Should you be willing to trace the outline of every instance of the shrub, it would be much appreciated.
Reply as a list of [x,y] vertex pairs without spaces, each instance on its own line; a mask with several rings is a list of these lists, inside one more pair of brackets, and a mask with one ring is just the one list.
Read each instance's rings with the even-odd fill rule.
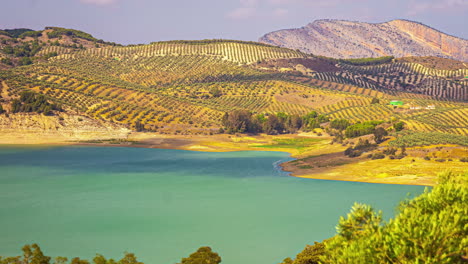
[[345,131],[345,136],[349,138],[352,138],[370,134],[374,133],[375,127],[380,124],[384,122],[382,121],[365,121],[367,122],[355,124],[347,127]]
[[24,112],[33,112],[42,113],[48,115],[52,113],[52,110],[61,110],[57,105],[49,103],[44,95],[35,93],[30,91],[25,91],[20,94],[20,99],[14,99],[11,104],[11,113]]
[[11,66],[13,65],[13,63],[10,58],[1,58],[0,60],[0,64],[1,63]]
[[348,120],[344,119],[335,119],[330,122],[330,127],[339,130],[345,130],[349,125],[350,127],[350,122]]
[[39,37],[42,35],[42,31],[29,31],[25,32],[20,35],[19,34],[19,38],[32,37],[34,38]]
[[355,147],[350,147],[345,150],[344,155],[351,157],[357,157],[361,156],[363,152],[375,149],[376,145],[375,144],[371,144],[368,140],[364,140],[360,139]]
[[404,129],[404,127],[405,123],[401,121],[396,123],[393,125],[393,126],[396,132],[398,132]]
[[376,153],[372,155],[372,158],[373,160],[378,159],[384,159],[385,157],[386,156],[382,153]]
[[458,175],[447,173],[439,176],[439,184],[431,189],[427,188],[424,193],[412,200],[407,200],[401,204],[395,217],[388,222],[382,221],[382,212],[376,212],[371,206],[355,203],[347,217],[341,217],[337,226],[337,235],[325,243],[325,250],[320,259],[321,264],[375,263],[436,263],[440,264],[463,263],[468,253],[468,245],[466,224],[468,220],[466,212],[466,204],[468,204],[468,174]]
[[397,151],[397,148],[391,147],[387,147],[387,148],[383,150],[383,153],[386,155],[395,155]]
[[33,63],[32,59],[28,57],[21,57],[19,61],[19,64],[20,66],[29,65]]

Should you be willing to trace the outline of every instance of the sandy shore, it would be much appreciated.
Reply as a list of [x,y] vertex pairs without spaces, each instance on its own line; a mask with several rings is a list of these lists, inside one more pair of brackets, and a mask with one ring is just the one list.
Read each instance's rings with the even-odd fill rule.
[[[280,166],[286,171],[291,172],[291,176],[316,179],[346,181],[389,184],[422,185],[429,186],[436,184],[436,171],[453,168],[454,164],[427,163],[423,164],[405,159],[401,160],[371,160],[363,158],[349,159],[342,154],[343,147],[338,145],[330,145],[330,138],[317,136],[312,134],[290,135],[273,136],[265,135],[248,136],[224,135],[164,135],[153,133],[131,133],[127,140],[105,141],[78,141],[52,140],[45,138],[26,141],[21,138],[15,140],[10,136],[7,141],[0,139],[0,144],[36,144],[59,145],[78,145],[151,148],[172,149],[213,152],[246,151],[250,150],[261,151],[278,151],[290,153],[292,157],[300,160],[284,163]],[[305,147],[277,145],[278,140],[298,140],[296,139],[317,140]],[[318,166],[299,166],[305,156],[312,161],[306,164],[318,164]],[[456,164],[458,170],[463,170],[465,164]]]

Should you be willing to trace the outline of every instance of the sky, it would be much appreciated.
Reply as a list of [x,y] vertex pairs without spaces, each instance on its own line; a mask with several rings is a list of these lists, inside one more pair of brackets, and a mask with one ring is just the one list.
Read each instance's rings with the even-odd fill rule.
[[395,19],[406,19],[420,22],[451,35],[468,39],[468,0],[1,0],[0,29],[22,28],[41,29],[47,26],[56,26],[81,30],[90,33],[96,38],[123,44],[141,44],[164,40],[189,39],[219,39],[256,40],[263,35],[276,30],[301,27],[317,19],[341,19],[373,23],[385,22]]

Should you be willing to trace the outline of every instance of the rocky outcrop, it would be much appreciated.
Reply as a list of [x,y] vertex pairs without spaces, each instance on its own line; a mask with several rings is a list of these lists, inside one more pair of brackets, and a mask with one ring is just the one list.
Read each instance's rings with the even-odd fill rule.
[[420,23],[403,20],[394,20],[389,22],[377,24],[334,20],[317,20],[302,28],[281,30],[269,33],[260,38],[260,42],[299,50],[316,55],[338,58],[355,58],[389,56],[401,57],[412,56],[434,56],[454,59],[468,62],[468,40],[450,36]]
[[22,113],[20,114],[9,114],[11,115],[0,114],[0,144],[29,144],[54,143],[76,141],[103,140],[114,139],[126,139],[131,131],[129,129],[114,124],[91,119],[81,116],[62,113],[58,116],[47,116],[40,114],[30,114]]

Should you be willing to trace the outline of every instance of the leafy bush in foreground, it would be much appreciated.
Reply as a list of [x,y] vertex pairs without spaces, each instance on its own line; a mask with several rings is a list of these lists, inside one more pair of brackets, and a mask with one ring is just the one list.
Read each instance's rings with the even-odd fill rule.
[[456,176],[448,172],[440,176],[440,183],[431,190],[427,188],[424,193],[415,199],[406,201],[401,204],[397,215],[387,223],[382,221],[380,212],[376,212],[369,206],[356,203],[346,218],[341,218],[337,227],[337,236],[325,243],[326,247],[325,253],[321,260],[322,263],[332,263],[336,264],[345,263],[429,263],[447,264],[452,263],[463,263],[468,254],[468,173]]
[[309,245],[297,255],[296,259],[287,258],[280,264],[355,264],[428,263],[449,264],[466,263],[468,256],[468,172],[460,175],[455,175],[451,173],[444,173],[439,176],[439,184],[432,189],[427,188],[424,193],[413,199],[402,202],[395,217],[388,222],[382,221],[382,212],[377,212],[369,205],[355,203],[347,217],[341,217],[337,226],[337,236],[313,245]]

